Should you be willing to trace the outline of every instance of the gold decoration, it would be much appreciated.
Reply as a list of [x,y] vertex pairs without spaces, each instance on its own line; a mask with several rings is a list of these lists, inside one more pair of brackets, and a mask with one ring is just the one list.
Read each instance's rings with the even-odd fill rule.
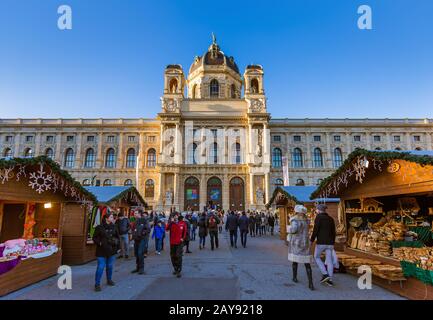
[[391,162],[387,168],[387,171],[390,173],[394,173],[398,172],[400,168],[400,164],[396,162],[392,162],[392,164]]

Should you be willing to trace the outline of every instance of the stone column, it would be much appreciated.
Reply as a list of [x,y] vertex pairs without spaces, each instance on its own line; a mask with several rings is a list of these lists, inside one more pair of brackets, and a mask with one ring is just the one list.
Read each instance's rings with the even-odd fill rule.
[[405,134],[406,138],[406,142],[407,150],[412,150],[411,136],[409,132],[408,132]]
[[254,175],[255,174],[251,173],[248,175],[250,176],[249,183],[249,188],[250,204],[252,206],[254,206]]
[[307,149],[306,166],[304,167],[308,168],[312,168],[311,148],[311,133],[306,132],[306,143]]
[[372,149],[371,142],[371,134],[368,130],[364,133],[366,134],[366,139],[367,149],[370,150]]
[[120,169],[123,169],[124,165],[125,154],[123,151],[123,140],[124,136],[123,133],[119,133],[118,137],[119,141],[118,140],[117,158],[117,163],[116,167]]
[[98,143],[96,159],[96,168],[103,168],[103,157],[102,153],[103,141],[103,134],[101,131],[98,135]]
[[347,131],[345,135],[346,137],[346,153],[348,156],[351,152],[351,134],[348,132]]
[[162,154],[163,150],[164,134],[164,124],[161,124],[160,127],[160,146],[159,151],[160,155]]
[[175,210],[180,210],[179,199],[179,175],[178,173],[174,173],[173,190],[174,195],[173,196],[173,206],[177,209]]
[[[35,150],[34,155],[37,156],[41,155],[41,134],[39,131],[37,134],[36,132],[35,143]],[[44,152],[43,150],[42,152]]]
[[387,146],[387,150],[391,150],[391,136],[389,132],[386,132],[386,138],[387,142],[386,140]]
[[253,155],[253,139],[252,128],[252,124],[248,124],[248,154],[249,152],[248,158],[248,162],[250,163],[254,161],[252,161]]
[[270,198],[270,184],[269,173],[266,173],[265,176],[265,204],[267,204],[269,202]]
[[227,174],[225,174],[223,175],[222,188],[223,188],[222,193],[223,198],[222,199],[222,206],[225,211],[231,209],[230,199],[230,195],[229,188],[230,190],[229,184],[230,186],[229,179],[229,178]]
[[160,207],[161,211],[163,208],[163,191],[164,177],[165,177],[163,173],[159,173],[159,177],[158,194],[158,207]]
[[330,136],[329,132],[326,132],[326,155],[325,160],[326,158],[325,168],[331,168],[333,167],[332,162],[332,156],[333,154],[331,148]]
[[77,136],[76,154],[75,160],[77,169],[78,168],[81,168],[81,163],[82,159],[81,154],[82,156],[82,134],[80,131]]
[[[62,133],[60,133],[55,136],[56,141],[55,154],[55,161],[57,161],[63,168],[64,163],[62,163],[61,154],[62,154],[61,149],[62,137]],[[77,152],[79,152],[78,149]]]
[[21,133],[17,133],[14,138],[14,157],[20,157],[20,145],[21,137]]
[[200,177],[200,196],[199,194],[200,200],[200,211],[203,210],[204,206],[208,205],[207,204],[207,184],[206,177],[203,173]]

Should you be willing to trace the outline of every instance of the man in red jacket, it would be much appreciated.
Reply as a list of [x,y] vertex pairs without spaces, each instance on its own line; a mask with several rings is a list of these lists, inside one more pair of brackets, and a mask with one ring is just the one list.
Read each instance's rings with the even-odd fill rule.
[[183,221],[179,221],[179,214],[175,213],[170,219],[170,220],[166,227],[166,231],[170,231],[170,251],[171,261],[174,268],[173,274],[179,278],[181,277],[182,261],[183,247],[183,243],[186,237],[187,233],[187,224]]

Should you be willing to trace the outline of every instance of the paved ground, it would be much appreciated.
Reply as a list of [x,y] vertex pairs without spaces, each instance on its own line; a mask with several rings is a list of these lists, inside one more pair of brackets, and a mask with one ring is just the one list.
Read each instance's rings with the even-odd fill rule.
[[184,255],[183,277],[178,279],[173,276],[168,252],[164,251],[161,256],[153,255],[153,244],[149,256],[145,261],[145,275],[130,274],[135,264],[133,259],[116,261],[114,276],[116,287],[108,287],[103,284],[102,292],[97,293],[93,291],[95,262],[80,266],[73,267],[73,290],[60,291],[57,287],[57,277],[51,278],[11,294],[1,299],[147,299],[165,299],[194,300],[219,299],[352,299],[360,300],[389,299],[403,299],[375,285],[372,290],[358,290],[357,285],[357,277],[345,274],[336,274],[334,288],[319,284],[320,274],[317,268],[313,268],[316,290],[312,292],[308,289],[306,275],[303,267],[299,266],[299,284],[292,283],[287,258],[287,246],[275,236],[248,238],[247,248],[230,249],[227,232],[220,234],[220,249],[211,252],[208,242],[205,250],[198,250],[198,240],[192,243],[191,249],[193,253]]

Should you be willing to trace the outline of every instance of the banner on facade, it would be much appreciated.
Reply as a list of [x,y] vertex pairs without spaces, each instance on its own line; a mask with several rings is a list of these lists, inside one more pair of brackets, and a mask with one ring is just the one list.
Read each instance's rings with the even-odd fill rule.
[[289,180],[289,173],[288,158],[286,157],[282,157],[283,167],[283,172],[284,186],[288,186],[290,185]]

